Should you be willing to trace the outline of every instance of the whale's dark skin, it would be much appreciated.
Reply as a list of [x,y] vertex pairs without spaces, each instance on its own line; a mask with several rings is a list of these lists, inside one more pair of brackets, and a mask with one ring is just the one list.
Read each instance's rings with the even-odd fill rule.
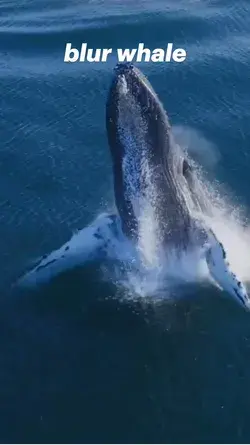
[[142,177],[141,158],[146,159],[151,173],[150,182],[153,186],[155,191],[154,198],[154,212],[158,222],[160,241],[164,244],[174,243],[184,247],[189,243],[189,235],[191,228],[191,222],[190,213],[186,204],[183,190],[187,190],[192,183],[192,169],[188,160],[184,153],[172,140],[171,136],[169,119],[153,88],[138,69],[131,64],[117,64],[108,96],[106,107],[106,124],[108,140],[113,163],[114,188],[116,204],[121,220],[124,233],[130,238],[136,239],[138,235],[138,221],[133,208],[131,193],[127,193],[129,186],[135,179],[128,176],[123,166],[126,156],[130,151],[130,170],[135,172],[134,177],[141,177],[136,187],[140,195],[145,195],[148,199],[145,182]]

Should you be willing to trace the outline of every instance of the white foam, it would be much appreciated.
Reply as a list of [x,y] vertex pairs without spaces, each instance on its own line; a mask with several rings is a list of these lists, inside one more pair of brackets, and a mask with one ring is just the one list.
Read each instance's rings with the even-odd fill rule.
[[208,168],[212,168],[219,162],[221,158],[220,153],[218,149],[215,144],[205,138],[199,130],[187,126],[177,125],[172,127],[172,132],[176,142],[184,149],[195,159]]
[[[178,253],[174,251],[162,252],[157,242],[155,214],[150,203],[153,201],[154,190],[150,189],[151,197],[141,206],[140,213],[141,226],[139,244],[139,256],[141,263],[137,264],[135,269],[130,270],[121,280],[122,284],[129,290],[129,296],[134,295],[134,298],[142,297],[165,298],[170,298],[180,291],[182,294],[186,283],[193,283],[211,281],[206,262],[202,257],[200,247],[192,248],[186,252]],[[225,194],[225,187],[220,191],[211,184],[206,183],[205,179],[199,174],[196,190],[209,204],[209,215],[194,213],[191,196],[183,190],[188,207],[194,218],[202,217],[208,227],[211,227],[219,241],[223,244],[227,254],[227,258],[234,273],[246,284],[250,281],[250,225],[245,216],[241,216],[242,209],[237,207],[232,200],[228,199],[229,193]],[[210,165],[219,160],[219,154],[214,145],[209,143],[199,132],[195,141],[202,142],[202,148],[206,147],[209,151],[207,158],[203,156],[203,160],[210,158]],[[188,132],[189,141],[194,139],[194,130],[191,138]],[[182,143],[186,149],[185,138],[182,133],[183,138]],[[147,258],[146,262],[141,259]]]

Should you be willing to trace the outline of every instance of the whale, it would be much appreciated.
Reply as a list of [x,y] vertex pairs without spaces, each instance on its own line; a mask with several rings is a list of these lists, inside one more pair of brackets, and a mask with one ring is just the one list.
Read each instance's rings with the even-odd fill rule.
[[205,260],[211,277],[216,285],[245,307],[249,307],[249,298],[245,286],[231,269],[225,248],[202,216],[208,214],[210,206],[207,197],[199,186],[196,168],[187,154],[173,139],[169,117],[155,90],[141,71],[131,63],[119,63],[115,66],[106,101],[106,131],[112,166],[115,204],[116,212],[99,215],[93,222],[76,233],[62,246],[40,258],[35,267],[25,272],[18,281],[19,286],[36,286],[46,283],[67,270],[98,260],[140,261],[140,251],[138,247],[147,227],[147,236],[154,234],[159,256],[174,250],[177,256],[191,248],[199,247],[201,259]]
[[168,116],[151,85],[138,68],[131,64],[117,64],[109,92],[106,107],[106,123],[107,135],[112,159],[116,207],[121,219],[123,232],[130,238],[138,240],[140,212],[144,210],[145,201],[153,200],[153,206],[154,218],[157,223],[157,236],[162,245],[166,246],[174,245],[179,246],[179,250],[186,248],[194,231],[195,219],[191,217],[192,207],[205,207],[205,197],[201,198],[201,194],[197,195],[195,191],[196,177],[188,158],[181,148],[173,140]]

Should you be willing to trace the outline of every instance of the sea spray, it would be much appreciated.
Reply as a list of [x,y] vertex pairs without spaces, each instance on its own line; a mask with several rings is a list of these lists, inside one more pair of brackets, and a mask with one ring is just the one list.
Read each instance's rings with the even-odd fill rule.
[[[125,268],[118,281],[127,291],[130,298],[138,299],[142,298],[156,301],[175,298],[179,295],[185,295],[185,285],[198,282],[202,283],[211,281],[206,262],[201,254],[201,246],[191,246],[187,251],[179,252],[172,248],[162,252],[157,235],[157,224],[153,207],[154,197],[153,187],[147,189],[147,199],[140,202],[140,236],[137,248],[139,250],[139,254],[132,267]],[[207,212],[206,213],[194,206],[191,195],[186,188],[182,190],[190,212],[194,219],[201,218],[214,232],[226,249],[229,262],[239,278],[247,283],[250,279],[250,225],[241,208],[235,206],[234,201],[228,199],[228,194],[225,195],[225,189],[206,180],[202,168],[198,168],[197,182],[194,187],[200,201],[205,203]],[[207,147],[215,147],[203,138]],[[199,132],[200,141],[201,136]]]

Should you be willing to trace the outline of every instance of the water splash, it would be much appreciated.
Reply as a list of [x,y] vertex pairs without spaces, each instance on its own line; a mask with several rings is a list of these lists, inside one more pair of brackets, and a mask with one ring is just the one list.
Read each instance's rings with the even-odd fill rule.
[[[139,253],[133,267],[123,268],[123,275],[116,275],[116,284],[127,289],[127,296],[134,299],[149,298],[155,301],[172,298],[184,294],[188,284],[193,283],[202,283],[212,281],[205,261],[201,256],[201,247],[192,245],[186,252],[177,252],[173,248],[167,252],[162,251],[157,239],[154,206],[154,187],[147,188],[146,199],[140,202],[140,235],[137,249]],[[194,186],[195,192],[202,206],[197,208],[188,190],[183,188],[182,192],[192,217],[197,218],[202,218],[206,225],[212,229],[217,237],[223,244],[227,253],[227,257],[232,268],[240,279],[250,283],[250,225],[243,209],[235,205],[234,200],[228,198],[231,194],[225,194],[225,187],[220,186],[216,183],[210,183],[205,179],[202,168],[196,165],[198,176]],[[213,154],[212,158],[214,163],[219,160],[219,154],[215,152],[215,147],[207,141],[198,133],[195,141],[203,141],[203,147],[212,150]],[[185,138],[182,133],[182,149],[187,149]],[[190,143],[190,131],[187,139]],[[192,134],[193,140],[195,133],[193,129]],[[147,164],[143,165],[147,170]]]
[[176,142],[184,149],[189,153],[192,158],[200,163],[207,168],[211,169],[215,167],[219,163],[221,158],[220,153],[218,148],[215,144],[208,140],[203,136],[201,132],[188,126],[177,125],[172,127],[172,132]]

